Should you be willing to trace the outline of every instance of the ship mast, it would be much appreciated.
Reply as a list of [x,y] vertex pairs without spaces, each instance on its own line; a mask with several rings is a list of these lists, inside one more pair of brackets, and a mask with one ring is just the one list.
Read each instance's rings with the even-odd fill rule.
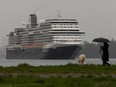
[[61,19],[62,17],[61,12],[62,14],[61,10],[56,10],[56,15],[58,19]]

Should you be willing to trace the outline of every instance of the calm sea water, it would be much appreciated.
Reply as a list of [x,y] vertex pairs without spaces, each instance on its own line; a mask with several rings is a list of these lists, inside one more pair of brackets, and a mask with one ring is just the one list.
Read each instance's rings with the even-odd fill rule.
[[[20,64],[26,63],[30,65],[36,66],[45,65],[64,65],[70,63],[77,64],[78,63],[78,59],[72,60],[24,60],[22,59],[18,60],[20,59],[13,60],[15,59],[11,59],[9,60],[4,58],[0,58],[0,66],[16,66]],[[86,64],[102,64],[102,60],[100,58],[98,59],[86,58],[85,63]],[[109,63],[112,64],[116,64],[116,59],[114,59],[110,58]]]

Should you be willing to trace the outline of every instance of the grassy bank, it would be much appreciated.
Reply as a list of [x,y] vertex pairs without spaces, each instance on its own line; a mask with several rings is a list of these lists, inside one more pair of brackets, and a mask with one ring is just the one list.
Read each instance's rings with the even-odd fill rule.
[[112,67],[107,66],[97,65],[82,65],[82,66],[74,64],[70,64],[57,66],[31,66],[27,64],[21,64],[15,67],[14,66],[10,67],[0,67],[0,87],[116,87],[115,80],[116,82],[116,65],[110,66]]
[[94,74],[92,73],[97,74],[103,73],[110,74],[116,74],[116,65],[109,66],[95,65],[83,65],[71,64],[56,66],[31,66],[27,64],[21,64],[19,65],[15,67],[16,66],[6,67],[0,67],[0,73],[24,73],[28,74],[29,72],[29,74],[36,73],[43,73],[41,74],[46,73],[44,74],[51,73],[57,73],[55,74],[62,73],[85,73],[92,74],[90,73]]
[[60,77],[55,78],[51,77],[52,78],[47,78],[31,77],[8,77],[4,78],[0,77],[0,87],[116,87],[115,81],[116,81],[114,78],[108,77],[110,78],[102,77],[98,78],[92,77],[84,77],[76,78],[68,77],[64,78]]

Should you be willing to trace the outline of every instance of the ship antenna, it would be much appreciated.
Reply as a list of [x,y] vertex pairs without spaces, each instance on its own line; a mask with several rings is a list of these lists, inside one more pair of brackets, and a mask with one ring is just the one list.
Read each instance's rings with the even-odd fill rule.
[[56,10],[56,14],[59,19],[62,18],[61,14],[61,10]]
[[26,22],[24,20],[22,23],[22,26],[26,27],[24,26],[26,26]]
[[37,9],[34,9],[33,14],[37,14],[35,13],[37,12],[39,8],[35,8]]

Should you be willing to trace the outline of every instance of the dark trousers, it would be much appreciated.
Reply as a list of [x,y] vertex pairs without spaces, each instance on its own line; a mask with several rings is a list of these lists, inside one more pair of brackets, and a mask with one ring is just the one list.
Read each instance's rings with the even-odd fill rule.
[[108,62],[103,60],[103,66],[107,65],[110,66],[111,66]]

